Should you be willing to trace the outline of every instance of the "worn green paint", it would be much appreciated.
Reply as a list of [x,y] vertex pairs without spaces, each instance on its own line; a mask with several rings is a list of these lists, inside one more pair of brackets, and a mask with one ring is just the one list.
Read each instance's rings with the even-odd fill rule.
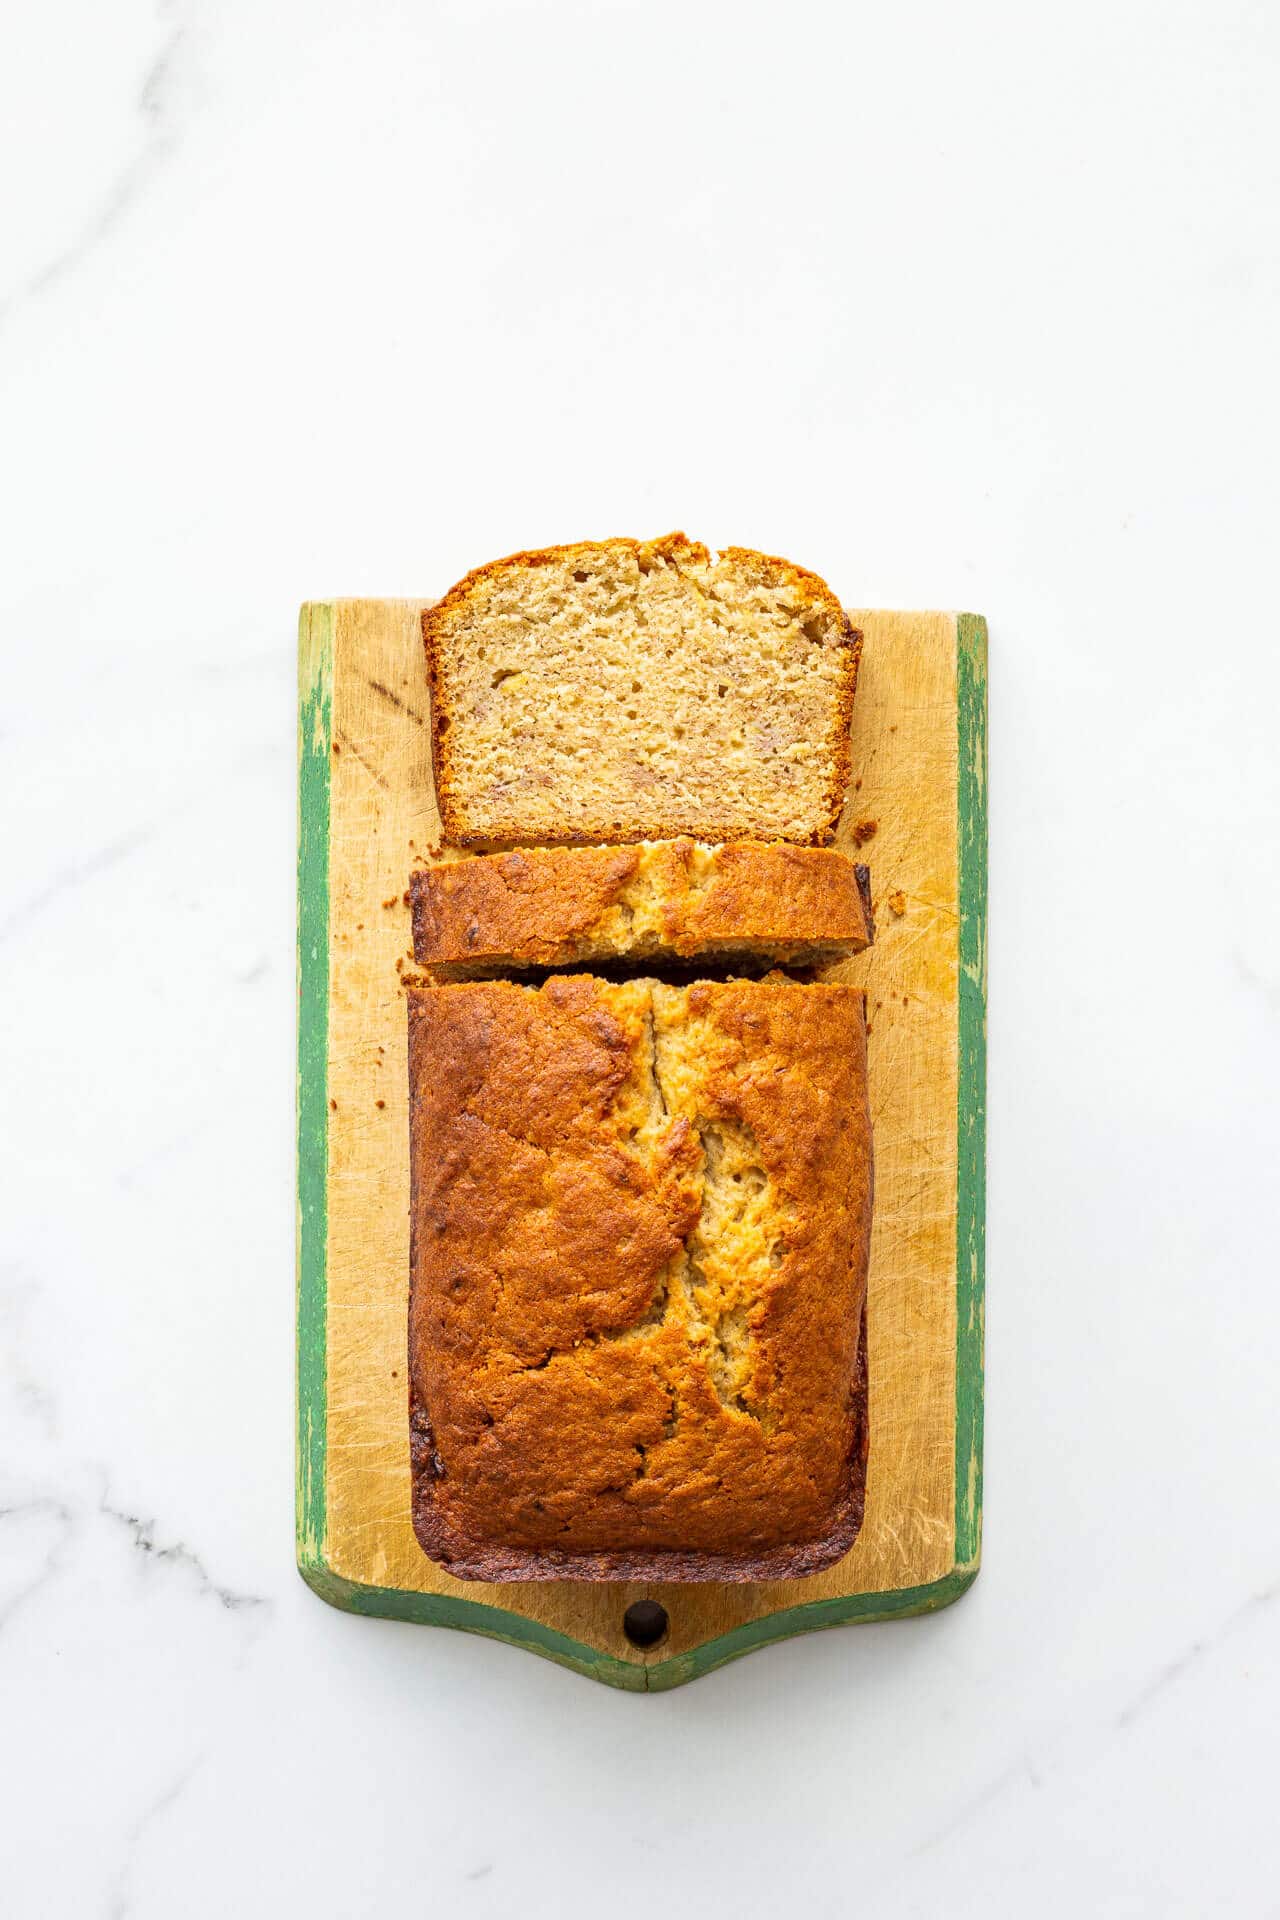
[[296,1470],[299,1565],[320,1564],[325,1533],[327,1385],[326,1372],[326,1309],[328,1084],[327,1077],[328,1005],[330,767],[332,696],[332,608],[324,604],[303,607],[299,626],[298,985],[297,1147],[298,1157],[297,1304],[298,1314]]
[[958,826],[960,919],[957,1266],[957,1377],[955,1567],[929,1585],[815,1601],[757,1619],[685,1653],[649,1664],[620,1660],[507,1610],[450,1596],[365,1585],[335,1574],[325,1560],[327,1055],[329,878],[328,859],[333,617],[330,605],[303,608],[300,625],[299,843],[297,1535],[299,1572],[328,1603],[353,1613],[451,1627],[526,1648],[584,1675],[632,1692],[666,1691],[770,1643],[830,1626],[926,1614],[950,1605],[972,1584],[979,1568],[981,1533],[984,1266],[987,826],[986,626],[978,616],[958,616]]
[[982,1500],[985,1187],[987,840],[987,629],[980,616],[959,615],[957,639],[959,939],[958,1023],[957,1318],[956,1528],[955,1555],[958,1567],[978,1569],[981,1547]]
[[796,1607],[761,1618],[688,1652],[650,1665],[623,1661],[588,1647],[542,1624],[494,1607],[435,1594],[378,1587],[351,1582],[318,1563],[299,1563],[306,1582],[330,1604],[356,1614],[447,1626],[530,1649],[574,1671],[630,1692],[667,1691],[760,1647],[802,1634],[857,1621],[866,1623],[925,1614],[948,1606],[973,1583],[977,1568],[959,1569],[935,1582],[911,1588],[840,1597]]

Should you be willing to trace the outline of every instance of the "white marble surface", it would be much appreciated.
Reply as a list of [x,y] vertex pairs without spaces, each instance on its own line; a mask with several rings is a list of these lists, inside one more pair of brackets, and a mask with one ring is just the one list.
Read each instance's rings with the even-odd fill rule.
[[[1249,1916],[1280,1913],[1274,1815],[1280,1573],[1277,1479],[1277,1086],[1280,1080],[1276,537],[1280,13],[1243,0],[818,7],[319,0],[41,0],[0,23],[0,484],[3,488],[3,1253],[0,1493],[1,1905],[14,1916],[516,1915]],[[936,1619],[821,1635],[755,1656],[672,1696],[626,1698],[481,1640],[337,1615],[298,1583],[291,1548],[294,614],[304,596],[431,592],[490,555],[559,537],[671,527],[794,553],[859,604],[976,606],[991,618],[993,765],[987,1567],[970,1598]]]

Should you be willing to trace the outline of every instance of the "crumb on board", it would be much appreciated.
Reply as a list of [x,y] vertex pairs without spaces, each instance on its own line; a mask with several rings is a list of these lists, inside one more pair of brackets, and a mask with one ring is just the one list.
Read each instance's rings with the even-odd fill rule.
[[897,890],[888,896],[888,904],[893,913],[899,917],[905,914],[907,905],[905,893],[901,890]]
[[331,1097],[329,1103],[329,1107],[331,1111],[337,1111],[337,1103],[336,1098]]
[[865,819],[855,823],[852,829],[852,837],[856,846],[860,848],[873,838],[878,830],[878,821],[870,819]]
[[855,792],[861,789],[863,783],[861,777],[857,777],[853,783]]
[[407,907],[410,905],[410,892],[407,887],[402,894],[402,904]]
[[400,895],[394,895],[382,901],[382,906],[384,910],[388,910],[393,909],[402,903]]
[[386,1103],[385,1099],[377,1099],[375,1102],[375,1107],[380,1110],[385,1109]]

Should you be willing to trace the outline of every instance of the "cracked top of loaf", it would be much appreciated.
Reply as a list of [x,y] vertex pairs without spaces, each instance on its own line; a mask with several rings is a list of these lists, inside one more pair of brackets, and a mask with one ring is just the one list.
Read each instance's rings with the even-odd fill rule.
[[846,796],[850,769],[849,734],[861,641],[832,591],[818,576],[781,559],[736,547],[716,555],[679,532],[648,543],[620,538],[518,554],[472,571],[421,617],[432,703],[432,761],[445,838],[457,846],[617,842],[692,836],[711,842],[747,838],[825,845],[832,837]]
[[635,962],[673,957],[757,954],[777,963],[821,961],[864,950],[872,937],[868,868],[835,849],[738,842],[719,847],[679,840],[618,847],[537,848],[475,856],[413,873],[411,884],[415,960],[444,978],[464,978],[499,968],[523,969],[619,959]]
[[414,1524],[423,1549],[459,1576],[492,1580],[554,1578],[759,1579],[817,1572],[849,1549],[861,1520],[865,1455],[865,1375],[861,1351],[871,1206],[871,1143],[866,1091],[864,996],[859,988],[773,977],[672,986],[641,978],[613,984],[581,975],[553,977],[538,989],[500,980],[409,988],[412,1208],[410,1363]]

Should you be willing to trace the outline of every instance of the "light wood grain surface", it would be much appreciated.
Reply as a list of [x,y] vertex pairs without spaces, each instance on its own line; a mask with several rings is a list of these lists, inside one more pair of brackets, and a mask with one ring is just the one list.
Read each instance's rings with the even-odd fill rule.
[[[638,1664],[682,1653],[751,1620],[809,1601],[923,1585],[949,1574],[955,1561],[957,989],[956,620],[950,614],[853,613],[866,635],[853,738],[854,789],[840,844],[860,843],[871,870],[878,928],[875,948],[833,971],[868,988],[876,1198],[869,1290],[871,1440],[865,1525],[852,1551],[834,1567],[810,1579],[736,1586],[651,1586],[577,1583],[488,1585],[454,1580],[420,1552],[410,1523],[406,1380],[409,1203],[405,1007],[398,968],[411,964],[410,918],[403,897],[411,868],[438,848],[439,824],[431,785],[428,703],[416,601],[343,601],[333,606],[328,1183],[327,1513],[325,1558],[335,1574],[360,1583],[486,1602],[551,1626],[588,1646]],[[630,1647],[620,1627],[626,1605],[643,1592],[663,1600],[671,1619],[668,1643],[649,1655]]]

